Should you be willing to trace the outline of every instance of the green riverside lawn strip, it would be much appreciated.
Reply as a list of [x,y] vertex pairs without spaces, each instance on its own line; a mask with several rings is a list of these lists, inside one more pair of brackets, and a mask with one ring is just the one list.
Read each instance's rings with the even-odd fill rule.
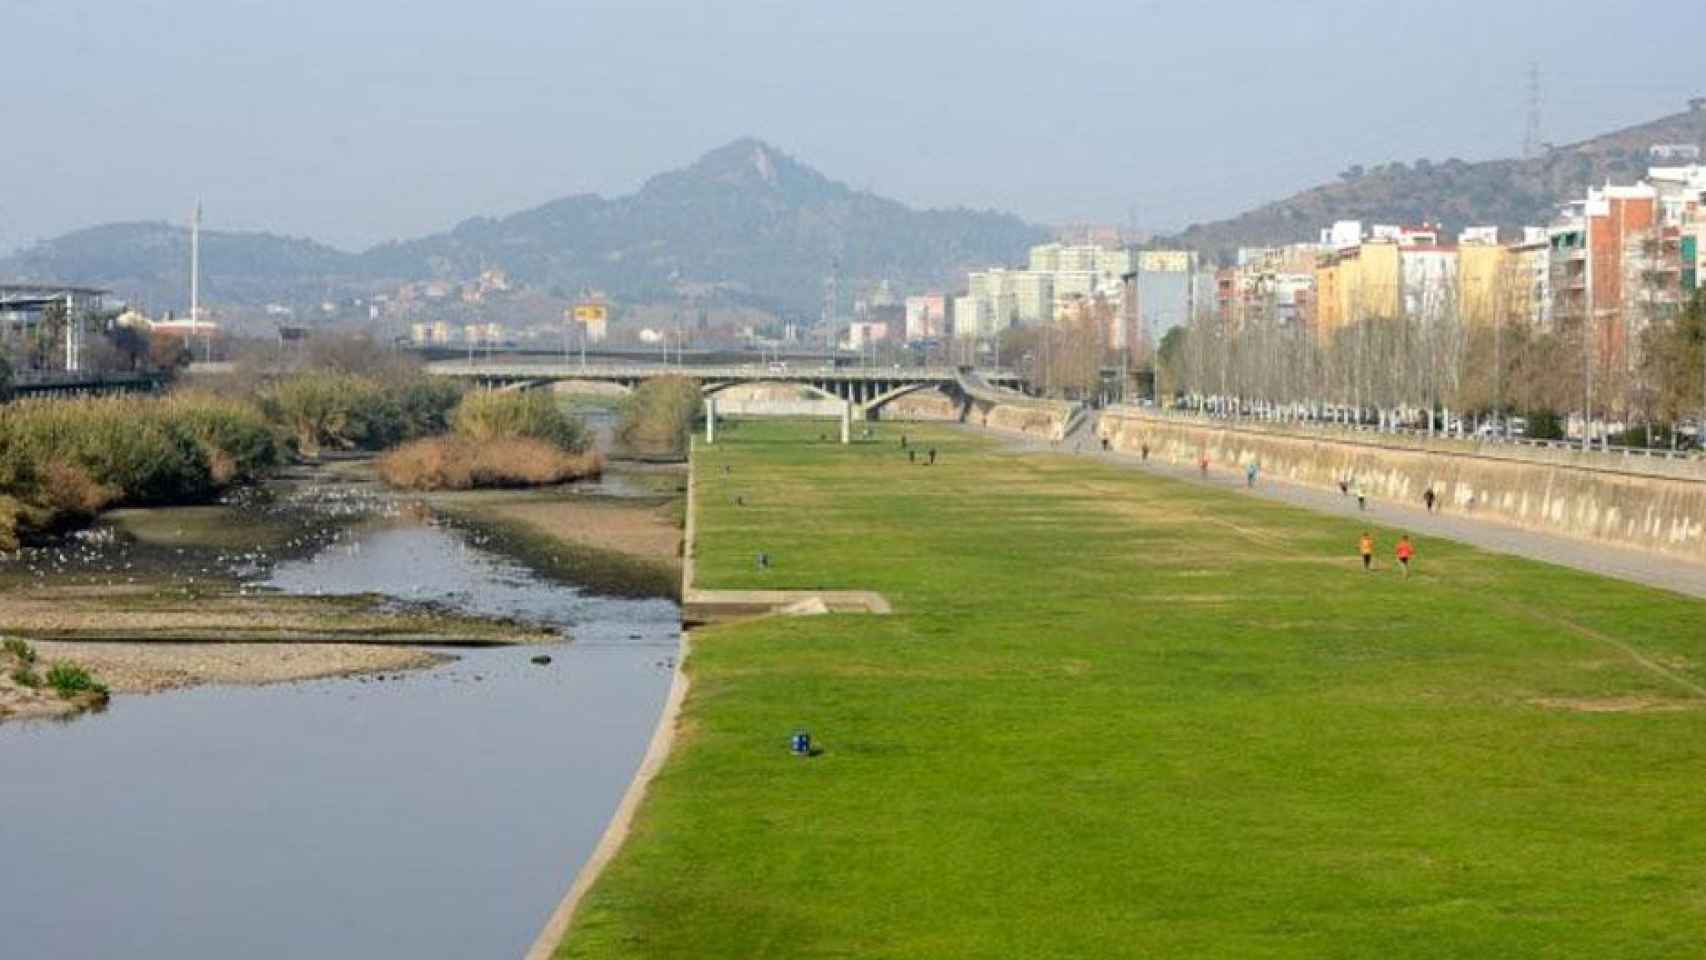
[[[906,427],[910,439],[942,453],[937,467],[908,465],[894,425],[852,448],[817,441],[824,424],[743,422],[698,453],[700,586],[879,589],[895,603],[896,615],[774,619],[698,631],[680,741],[648,797],[628,844],[585,902],[559,957],[784,958],[817,957],[1678,957],[1706,951],[1706,700],[1618,648],[1616,639],[1682,679],[1706,685],[1706,603],[1431,539],[1419,540],[1419,572],[1407,581],[1389,568],[1396,531],[1379,530],[1381,572],[1363,575],[1354,554],[1358,525],[1215,490],[1060,457],[1018,456],[968,432]],[[803,761],[785,751],[789,732],[810,728],[825,753]],[[1643,711],[1585,712],[1556,704],[1600,705],[1646,703]]]

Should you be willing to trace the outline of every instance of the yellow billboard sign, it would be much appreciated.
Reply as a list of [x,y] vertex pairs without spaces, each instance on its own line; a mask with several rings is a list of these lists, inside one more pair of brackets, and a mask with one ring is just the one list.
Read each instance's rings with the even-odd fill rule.
[[578,304],[573,309],[572,314],[574,321],[585,324],[590,323],[597,323],[606,321],[608,316],[608,309],[606,305],[600,304]]
[[1139,267],[1142,272],[1180,273],[1190,271],[1190,251],[1176,250],[1154,250],[1139,252]]

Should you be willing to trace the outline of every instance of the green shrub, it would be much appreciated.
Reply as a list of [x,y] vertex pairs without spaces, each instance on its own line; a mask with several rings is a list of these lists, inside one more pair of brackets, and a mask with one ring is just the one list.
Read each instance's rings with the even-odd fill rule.
[[253,403],[200,392],[174,393],[166,402],[166,413],[210,455],[211,473],[219,484],[257,479],[264,470],[279,463],[279,452],[273,429],[259,407]]
[[374,379],[351,374],[312,371],[273,382],[261,392],[262,407],[269,419],[283,428],[297,451],[305,456],[316,456],[324,449],[378,449],[388,444],[384,429],[388,414],[383,390]]
[[465,395],[451,416],[452,429],[457,436],[478,443],[517,438],[529,438],[546,442],[564,451],[580,452],[586,449],[590,438],[582,421],[564,412],[548,392],[502,392],[480,391]]
[[384,379],[340,372],[309,372],[275,381],[260,392],[261,407],[268,419],[282,429],[298,453],[316,457],[324,449],[380,450],[413,438],[441,433],[447,428],[449,412],[461,397],[460,387],[421,375],[401,376]]
[[41,676],[28,666],[21,666],[12,671],[11,678],[18,686],[30,689],[38,689],[42,683]]
[[17,638],[7,638],[0,642],[0,651],[21,663],[26,665],[35,663],[36,658],[36,651],[24,640]]
[[618,436],[624,444],[636,449],[656,452],[685,450],[688,437],[702,408],[702,395],[699,381],[677,376],[668,376],[645,381],[622,401]]
[[465,388],[459,383],[447,377],[416,376],[404,380],[394,387],[400,419],[401,441],[440,435],[449,431],[451,414],[463,398]]
[[67,661],[56,661],[49,668],[46,674],[46,681],[60,696],[68,698],[85,693],[105,695],[108,691],[105,686],[97,682],[85,668]]

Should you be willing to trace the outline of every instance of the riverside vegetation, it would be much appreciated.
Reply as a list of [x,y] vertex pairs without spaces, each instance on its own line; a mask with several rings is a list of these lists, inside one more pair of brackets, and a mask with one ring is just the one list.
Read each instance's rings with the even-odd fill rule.
[[645,381],[620,402],[617,437],[625,447],[642,456],[659,457],[679,457],[685,454],[694,422],[701,412],[702,398],[699,381],[679,376],[667,376]]
[[604,467],[603,456],[591,447],[591,438],[582,421],[565,413],[550,394],[541,392],[475,392],[464,395],[449,418],[449,434],[413,440],[384,455],[377,464],[380,477],[392,487],[414,490],[463,490],[493,487],[544,486],[598,475]]
[[553,484],[598,474],[603,463],[579,420],[562,412],[547,394],[465,393],[459,385],[415,373],[366,374],[320,369],[266,380],[255,387],[224,392],[190,388],[162,396],[24,400],[0,405],[0,551],[17,549],[20,542],[84,525],[106,508],[202,503],[233,486],[253,481],[291,457],[316,459],[330,452],[376,452],[397,448],[381,465],[382,476],[394,485],[412,490]]
[[[1424,541],[1412,576],[1361,573],[1354,549],[1361,525],[1193,484],[1063,457],[1021,456],[966,432],[908,424],[909,439],[941,452],[936,466],[910,466],[891,438],[848,447],[814,442],[821,424],[749,423],[696,453],[697,586],[730,589],[875,589],[895,603],[895,615],[764,619],[697,630],[675,751],[652,784],[626,845],[587,896],[559,958],[825,957],[1545,957],[1559,954],[1658,959],[1695,954],[1706,917],[1706,808],[1697,801],[1706,752],[1706,603],[1444,541]],[[788,734],[805,727],[823,753],[808,760],[788,755]],[[1376,530],[1385,559],[1399,531]]]
[[6,638],[0,641],[0,718],[15,716],[33,717],[60,716],[105,706],[110,692],[85,667],[59,659],[43,667],[39,662],[36,649],[22,639]]

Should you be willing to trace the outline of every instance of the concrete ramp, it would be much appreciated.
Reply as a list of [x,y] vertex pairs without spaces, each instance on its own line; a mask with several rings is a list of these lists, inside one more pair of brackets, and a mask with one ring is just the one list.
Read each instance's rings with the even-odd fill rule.
[[681,609],[684,625],[694,626],[767,616],[808,616],[835,613],[892,614],[892,606],[881,594],[867,591],[759,590],[711,590],[689,589],[684,592]]
[[790,590],[707,590],[694,587],[696,539],[696,475],[690,453],[686,518],[684,534],[681,616],[684,628],[772,615],[795,616],[825,615],[830,613],[891,614],[894,608],[884,596],[872,591],[794,589]]

